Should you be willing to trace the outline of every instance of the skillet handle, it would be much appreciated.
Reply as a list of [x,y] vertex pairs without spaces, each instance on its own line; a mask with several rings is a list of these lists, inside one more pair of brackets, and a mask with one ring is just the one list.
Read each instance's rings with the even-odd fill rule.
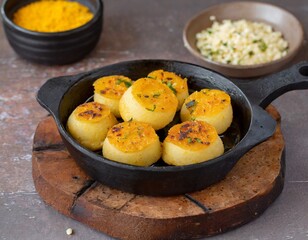
[[241,156],[248,152],[249,150],[260,143],[264,141],[273,135],[275,131],[277,122],[262,108],[256,105],[251,106],[253,109],[252,124],[245,137],[238,145],[239,149],[238,149]]
[[57,114],[60,102],[63,96],[69,89],[72,86],[78,81],[83,78],[90,74],[88,73],[82,73],[77,75],[71,76],[64,76],[52,78],[46,81],[41,87],[38,91],[37,94],[36,98],[40,105],[43,107],[54,116]]
[[271,102],[283,94],[291,90],[308,89],[308,61],[303,61],[289,68],[277,73],[255,80],[234,80],[235,84],[239,86],[244,92],[252,103],[260,106],[265,109]]

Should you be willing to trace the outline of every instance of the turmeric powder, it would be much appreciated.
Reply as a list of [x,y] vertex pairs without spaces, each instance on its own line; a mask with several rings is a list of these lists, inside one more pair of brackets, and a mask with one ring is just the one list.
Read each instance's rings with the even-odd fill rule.
[[21,27],[32,31],[41,32],[60,32],[69,30],[80,27],[90,21],[93,17],[93,13],[85,6],[79,3],[65,0],[39,0],[41,1],[36,1],[22,7],[15,12],[13,18],[13,22],[17,25]]

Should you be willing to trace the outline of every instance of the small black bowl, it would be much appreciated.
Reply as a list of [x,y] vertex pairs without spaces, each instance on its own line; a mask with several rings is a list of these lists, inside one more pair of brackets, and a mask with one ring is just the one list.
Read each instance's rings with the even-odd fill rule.
[[8,40],[13,49],[22,57],[28,60],[39,63],[49,65],[59,65],[72,63],[84,58],[96,45],[101,35],[103,20],[103,4],[102,0],[75,0],[86,6],[93,12],[94,16],[92,20],[80,27],[70,30],[61,32],[49,33],[31,31],[18,26],[11,20],[15,11],[21,7],[35,1],[33,0],[4,0],[4,1],[1,7],[1,14],[3,21],[3,26]]

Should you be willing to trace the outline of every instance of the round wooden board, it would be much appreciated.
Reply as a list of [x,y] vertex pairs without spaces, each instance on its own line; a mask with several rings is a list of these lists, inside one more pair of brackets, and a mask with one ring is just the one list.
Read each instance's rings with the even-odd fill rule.
[[62,142],[53,119],[48,117],[39,123],[34,137],[32,162],[34,183],[37,191],[46,203],[65,215],[116,238],[137,240],[160,239],[196,239],[221,233],[240,226],[258,217],[279,195],[283,189],[284,179],[284,142],[280,127],[280,116],[274,107],[270,106],[267,110],[278,122],[274,136],[254,148],[244,156],[240,160],[224,180],[201,191],[172,197],[151,197],[131,194],[107,187],[91,179],[79,168],[66,150]]

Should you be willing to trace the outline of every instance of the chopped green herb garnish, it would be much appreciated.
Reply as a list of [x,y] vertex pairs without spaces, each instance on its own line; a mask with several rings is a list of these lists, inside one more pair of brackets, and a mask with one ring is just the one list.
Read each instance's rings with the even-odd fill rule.
[[187,137],[188,144],[189,143],[193,143],[198,142],[199,143],[203,143],[201,139],[197,138],[193,138],[193,140],[191,137]]
[[248,54],[250,57],[254,55],[254,51],[249,51]]
[[160,93],[156,93],[152,96],[155,98],[158,98],[161,94]]
[[173,87],[172,82],[168,81],[167,83],[166,81],[166,85],[172,90],[174,94],[177,94],[177,92],[175,88]]
[[146,76],[148,77],[146,78],[157,79],[156,77],[150,76]]
[[185,104],[187,108],[190,108],[196,105],[197,102],[194,100],[191,101]]
[[262,52],[266,51],[267,47],[267,44],[262,40],[261,39],[258,48],[259,46],[259,48]]
[[216,55],[220,52],[218,51],[212,51],[212,49],[209,53],[210,56]]
[[146,108],[148,110],[152,112],[154,112],[156,108],[156,104],[155,106],[154,104],[152,109]]
[[124,83],[127,88],[129,88],[132,84],[132,83],[126,80],[119,78],[118,78],[116,82],[117,86],[118,85],[122,83]]

